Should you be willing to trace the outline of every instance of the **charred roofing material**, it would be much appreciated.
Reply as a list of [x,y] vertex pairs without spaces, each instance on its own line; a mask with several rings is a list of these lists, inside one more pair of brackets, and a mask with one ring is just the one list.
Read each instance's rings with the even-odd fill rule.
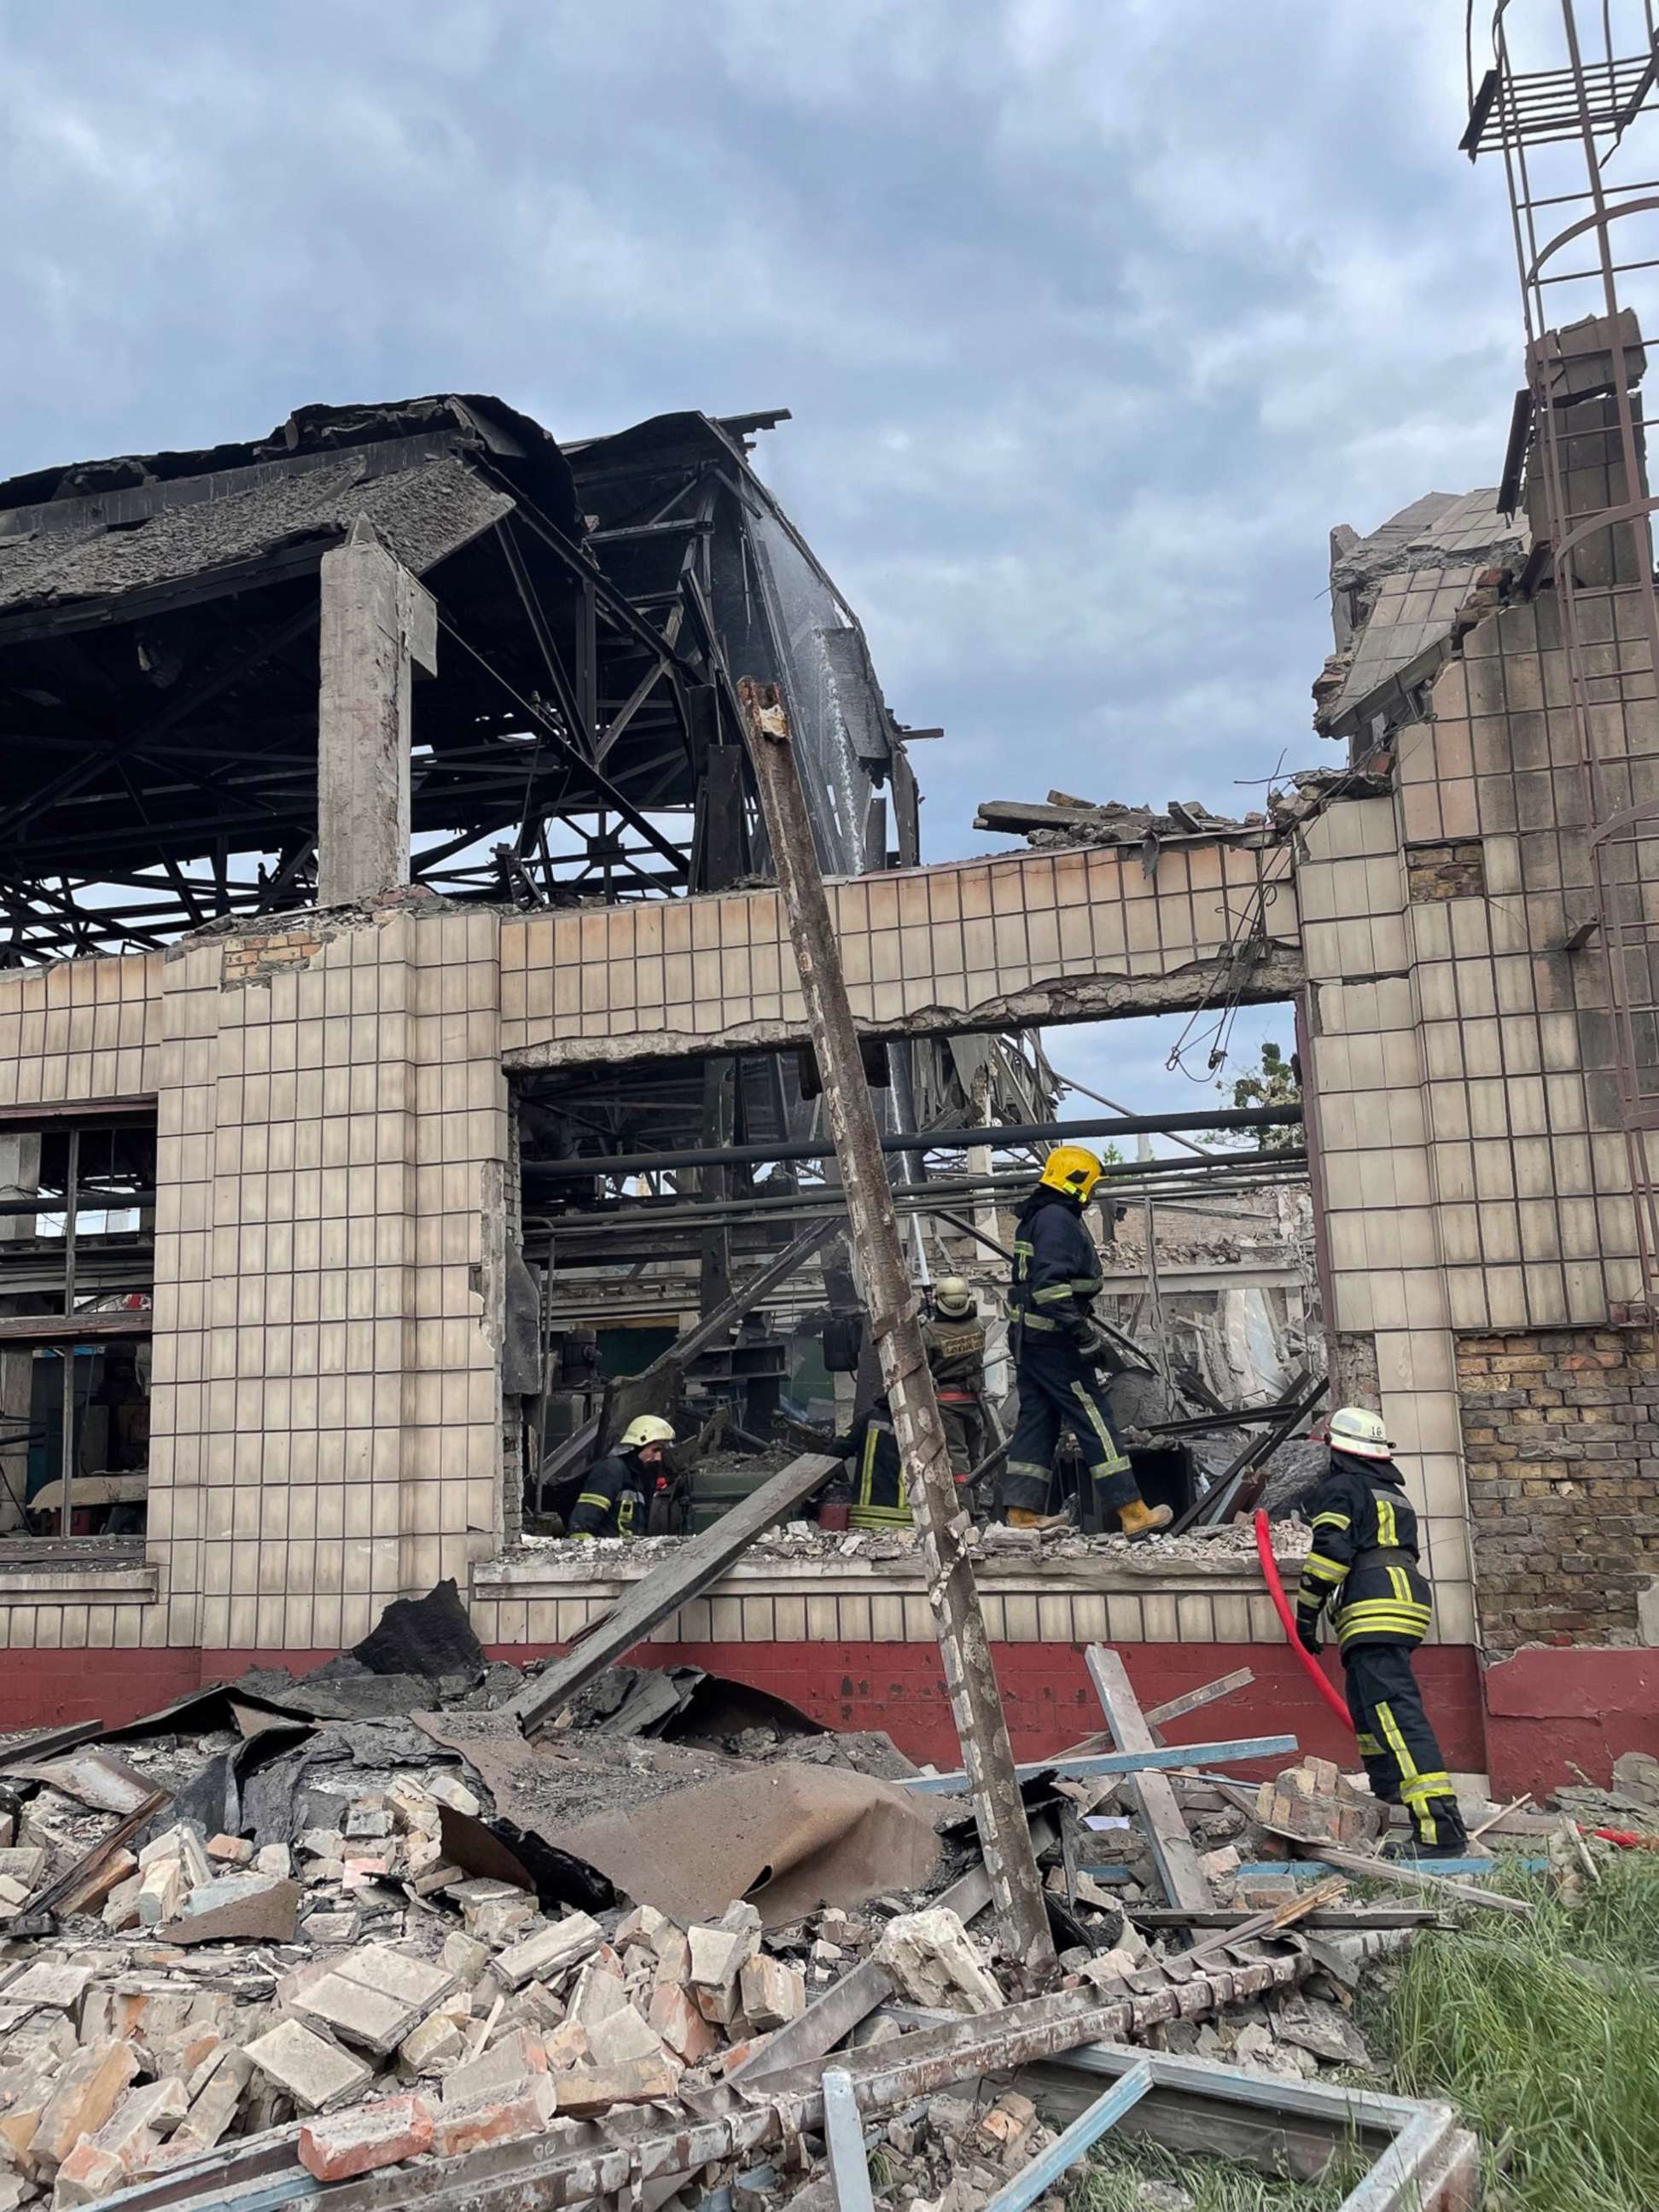
[[[10,772],[0,804],[0,908],[13,923],[9,958],[158,941],[218,917],[310,904],[316,824],[318,568],[361,518],[438,602],[438,669],[416,686],[411,816],[420,879],[449,895],[544,902],[710,887],[710,854],[739,876],[761,860],[733,686],[740,673],[782,684],[809,774],[822,866],[843,875],[885,861],[885,806],[872,793],[890,785],[901,856],[918,859],[916,788],[855,616],[748,463],[751,437],[786,410],[719,419],[684,410],[563,448],[543,426],[496,397],[442,393],[386,404],[303,406],[264,439],[76,463],[0,483],[0,734]],[[708,762],[714,748],[730,748],[740,771],[720,781],[723,828],[711,838]]]

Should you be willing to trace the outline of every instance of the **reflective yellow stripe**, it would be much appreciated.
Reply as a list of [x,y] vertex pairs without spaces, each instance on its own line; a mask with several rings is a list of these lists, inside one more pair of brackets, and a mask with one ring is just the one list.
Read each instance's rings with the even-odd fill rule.
[[1430,1610],[1399,1608],[1379,1601],[1374,1606],[1346,1607],[1337,1617],[1336,1625],[1340,1647],[1361,1636],[1380,1634],[1396,1636],[1413,1642],[1421,1642],[1429,1626]]
[[866,1512],[871,1510],[878,1432],[873,1425],[867,1426],[860,1468],[861,1485],[859,1500],[860,1509]]
[[1072,1286],[1066,1285],[1058,1285],[1037,1290],[1033,1294],[1036,1301],[1040,1304],[1051,1303],[1068,1298],[1073,1295]]
[[1324,1525],[1342,1529],[1349,1528],[1352,1524],[1350,1516],[1333,1511],[1324,1511],[1314,1516],[1310,1526],[1316,1529]]
[[603,1493],[586,1492],[579,1494],[578,1505],[591,1505],[603,1511],[609,1510],[611,1502],[608,1496]]
[[1072,1279],[1068,1286],[1073,1292],[1091,1297],[1097,1294],[1102,1285],[1103,1279],[1097,1275],[1086,1278]]
[[1395,1504],[1389,1499],[1378,1498],[1376,1502],[1378,1528],[1378,1540],[1380,1547],[1395,1547],[1398,1543]]
[[849,1525],[855,1528],[883,1526],[913,1526],[913,1516],[906,1507],[856,1507],[849,1514]]
[[1304,1578],[1312,1578],[1327,1583],[1340,1583],[1350,1571],[1346,1565],[1329,1559],[1316,1553],[1310,1553],[1304,1561]]
[[1131,1463],[1121,1452],[1109,1426],[1082,1382],[1073,1382],[1072,1389],[1104,1451],[1105,1458],[1092,1467],[1091,1471],[1097,1477],[1108,1476],[1127,1471]]
[[1050,1332],[1058,1331],[1061,1324],[1054,1320],[1027,1310],[1022,1311],[1017,1310],[1016,1316],[1025,1328]]
[[569,1532],[573,1540],[590,1541],[595,1540],[594,1532],[585,1530],[574,1530]]
[[1011,1474],[1035,1477],[1047,1482],[1051,1471],[1048,1467],[1037,1463],[1014,1462],[1011,1460],[1007,1464],[1007,1472]]
[[1391,1565],[1387,1569],[1395,1600],[1403,1604],[1409,1605],[1418,1602],[1413,1598],[1409,1578],[1403,1569]]
[[1383,1747],[1374,1735],[1365,1732],[1359,1732],[1357,1736],[1357,1745],[1362,1757],[1382,1757]]
[[1389,1705],[1382,1701],[1376,1708],[1378,1722],[1389,1747],[1399,1765],[1403,1782],[1408,1783],[1417,1778],[1419,1772]]

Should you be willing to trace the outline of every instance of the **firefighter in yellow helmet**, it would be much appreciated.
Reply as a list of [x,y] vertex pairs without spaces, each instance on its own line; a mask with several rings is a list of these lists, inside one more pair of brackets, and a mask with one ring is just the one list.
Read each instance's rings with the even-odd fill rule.
[[1111,1431],[1097,1370],[1107,1354],[1107,1340],[1094,1322],[1092,1306],[1102,1285],[1098,1257],[1081,1212],[1103,1169],[1097,1155],[1080,1146],[1064,1144],[1050,1153],[1038,1183],[1022,1210],[1016,1232],[1010,1298],[1011,1336],[1016,1352],[1018,1413],[1003,1485],[1008,1519],[1012,1526],[1040,1526],[1045,1518],[1054,1457],[1062,1427],[1069,1425],[1079,1439],[1099,1506],[1115,1514],[1125,1534],[1143,1537],[1169,1525],[1169,1507],[1148,1508],[1140,1497],[1133,1468]]
[[672,1425],[659,1417],[646,1415],[633,1419],[623,1433],[617,1450],[599,1459],[589,1469],[570,1518],[568,1534],[577,1539],[639,1535],[647,1533],[649,1503],[663,1465],[665,1449],[676,1440]]
[[1412,1840],[1389,1855],[1455,1858],[1468,1848],[1464,1823],[1412,1665],[1411,1654],[1425,1637],[1431,1615],[1431,1592],[1420,1571],[1418,1523],[1379,1414],[1352,1406],[1334,1413],[1328,1425],[1329,1466],[1306,1504],[1313,1537],[1297,1597],[1297,1640],[1312,1654],[1320,1650],[1320,1616],[1328,1608],[1343,1662],[1348,1707],[1374,1796],[1407,1808],[1412,1824]]

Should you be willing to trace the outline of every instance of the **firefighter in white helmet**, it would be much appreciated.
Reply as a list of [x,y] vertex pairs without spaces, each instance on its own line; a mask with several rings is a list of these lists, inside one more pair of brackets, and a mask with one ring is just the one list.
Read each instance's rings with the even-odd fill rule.
[[665,1449],[676,1440],[672,1425],[657,1416],[643,1415],[634,1419],[624,1431],[617,1450],[599,1459],[589,1469],[570,1518],[568,1534],[577,1539],[639,1535],[647,1533],[649,1501],[663,1474]]
[[1412,1841],[1395,1856],[1460,1857],[1468,1846],[1462,1814],[1413,1669],[1411,1654],[1426,1634],[1431,1614],[1431,1592],[1420,1570],[1418,1526],[1380,1414],[1352,1406],[1334,1413],[1328,1425],[1329,1465],[1305,1505],[1313,1535],[1297,1599],[1297,1638],[1307,1651],[1319,1652],[1321,1613],[1328,1609],[1343,1662],[1348,1707],[1374,1796],[1406,1808],[1412,1821]]

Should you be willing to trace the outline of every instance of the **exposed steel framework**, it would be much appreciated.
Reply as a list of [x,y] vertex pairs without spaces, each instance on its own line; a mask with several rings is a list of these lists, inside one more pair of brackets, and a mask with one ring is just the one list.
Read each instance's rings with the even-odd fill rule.
[[1508,185],[1525,321],[1528,389],[1519,396],[1505,486],[1515,487],[1524,453],[1534,544],[1529,577],[1555,583],[1537,602],[1547,674],[1546,708],[1570,713],[1580,775],[1593,911],[1580,926],[1599,938],[1615,1036],[1618,1087],[1648,1300],[1654,1308],[1659,1253],[1659,715],[1653,672],[1659,667],[1659,616],[1642,398],[1642,326],[1659,333],[1659,313],[1639,313],[1659,262],[1659,188],[1652,125],[1659,61],[1653,1],[1499,0],[1492,19],[1493,66],[1472,94],[1463,149],[1470,156],[1501,153]]

